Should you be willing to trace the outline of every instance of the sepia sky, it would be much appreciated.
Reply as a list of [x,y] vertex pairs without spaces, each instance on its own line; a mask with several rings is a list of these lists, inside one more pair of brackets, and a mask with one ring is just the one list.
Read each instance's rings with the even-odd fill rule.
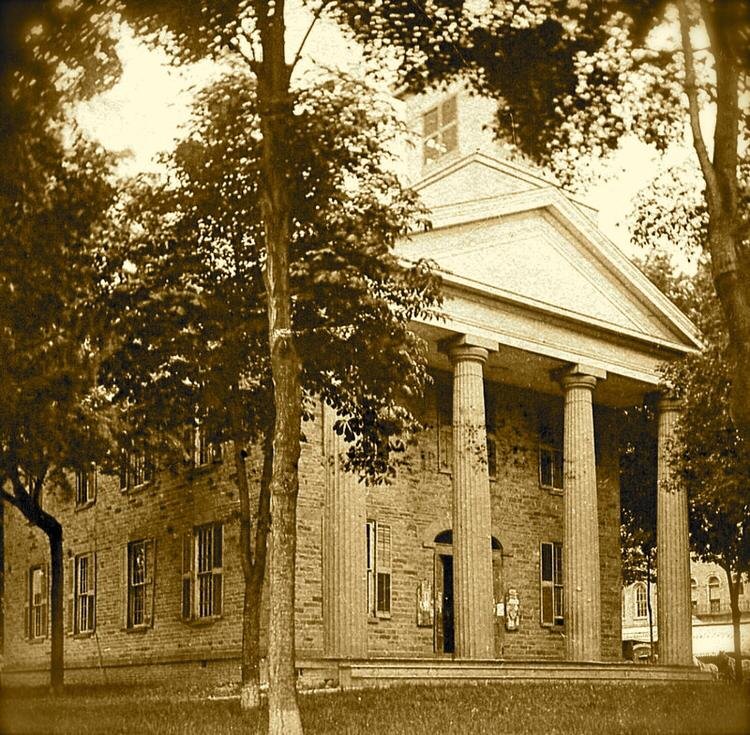
[[[130,153],[122,166],[126,173],[160,170],[156,159],[159,153],[170,149],[188,118],[192,90],[204,85],[220,71],[216,65],[208,61],[184,67],[169,66],[165,53],[147,48],[135,39],[130,29],[125,27],[117,47],[123,63],[123,76],[114,88],[79,107],[77,117],[82,127],[110,150]],[[605,161],[591,164],[599,180],[585,195],[585,200],[599,211],[599,228],[629,255],[638,254],[628,239],[627,218],[634,197],[660,170],[691,158],[692,150],[685,147],[676,147],[663,157],[631,136],[623,140],[619,151]],[[380,69],[376,75],[367,68],[355,43],[345,38],[337,27],[320,19],[308,38],[296,74],[303,75],[321,67],[334,68],[357,74],[364,74],[385,89],[389,80],[387,70]],[[295,3],[288,13],[287,46],[291,57],[298,48],[310,22],[310,14]],[[690,267],[686,258],[677,254],[678,264],[685,269]]]

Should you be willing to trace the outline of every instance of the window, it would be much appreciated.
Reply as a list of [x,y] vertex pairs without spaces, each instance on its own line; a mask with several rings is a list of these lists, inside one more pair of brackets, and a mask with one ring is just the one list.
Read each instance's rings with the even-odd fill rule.
[[76,506],[81,507],[92,504],[95,500],[96,496],[97,482],[97,475],[95,466],[92,464],[90,467],[76,471]]
[[563,601],[562,543],[556,542],[542,542],[541,547],[540,582],[541,592],[541,624],[545,626],[560,625],[564,623],[563,612]]
[[698,596],[697,583],[695,579],[691,577],[691,608],[693,614],[697,613],[698,605]]
[[489,477],[493,479],[497,477],[497,427],[496,423],[497,411],[497,401],[494,389],[489,384],[485,383],[485,417],[488,471]]
[[391,530],[390,526],[373,521],[368,521],[366,525],[367,559],[367,609],[369,617],[389,617],[391,612]]
[[126,599],[124,606],[125,611],[124,622],[126,628],[131,629],[151,625],[153,620],[154,558],[154,541],[150,539],[130,542],[125,549],[123,560]]
[[640,583],[635,586],[635,618],[643,618],[647,617],[648,611],[647,596],[646,585]]
[[[438,438],[438,471],[448,473],[452,472],[453,456],[452,386],[449,380],[436,380]],[[485,384],[485,417],[488,473],[490,478],[497,478],[497,451],[496,428],[497,405],[495,393],[490,387]]]
[[70,562],[69,573],[68,622],[68,632],[75,634],[88,634],[93,632],[95,628],[96,578],[95,553],[88,553],[75,556]]
[[208,620],[222,615],[223,577],[223,527],[221,523],[212,523],[197,527],[187,534],[183,539],[182,598],[182,616],[184,620]]
[[425,165],[437,160],[458,147],[457,104],[457,95],[452,95],[436,106],[426,111],[422,116],[423,160]]
[[539,483],[542,488],[558,491],[563,491],[563,457],[562,420],[559,412],[550,410],[543,410],[540,416],[539,429]]
[[222,462],[222,446],[220,442],[210,440],[205,430],[198,424],[186,430],[185,438],[188,458],[188,462],[195,467],[201,467],[214,463]]
[[48,606],[49,594],[48,581],[49,577],[47,565],[32,567],[28,572],[26,579],[27,589],[25,605],[25,635],[27,639],[32,640],[45,639],[48,634]]
[[452,397],[452,388],[450,382],[444,379],[440,380],[436,379],[437,423],[438,465],[439,472],[452,472],[453,456]]
[[154,480],[155,464],[151,455],[147,453],[123,452],[120,467],[120,490],[124,492],[130,489],[136,488],[149,482]]
[[708,580],[709,604],[709,611],[712,613],[717,613],[721,612],[720,589],[720,583],[718,577],[712,575]]

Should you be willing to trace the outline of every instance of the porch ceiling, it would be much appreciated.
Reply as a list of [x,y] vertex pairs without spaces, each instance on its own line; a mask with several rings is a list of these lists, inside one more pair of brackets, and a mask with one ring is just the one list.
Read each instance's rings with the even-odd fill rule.
[[[499,351],[491,352],[485,367],[485,377],[492,382],[509,385],[551,395],[562,396],[562,388],[553,373],[570,365],[573,361],[537,353],[500,343]],[[656,380],[645,381],[608,371],[606,380],[600,381],[595,392],[595,403],[615,407],[625,407],[642,404],[646,394],[656,391]],[[428,342],[428,360],[432,368],[448,372],[452,370],[448,356],[438,348],[439,342],[456,334],[452,330],[432,325],[420,324],[416,331]]]

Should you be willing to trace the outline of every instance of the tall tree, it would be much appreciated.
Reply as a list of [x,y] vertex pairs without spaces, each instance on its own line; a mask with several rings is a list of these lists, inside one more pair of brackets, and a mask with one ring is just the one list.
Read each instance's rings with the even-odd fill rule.
[[[260,607],[270,515],[274,389],[265,324],[266,286],[263,278],[262,139],[260,134],[256,82],[241,64],[198,95],[189,135],[170,157],[173,185],[163,188],[136,182],[119,210],[113,248],[104,264],[115,331],[122,333],[122,348],[107,365],[108,381],[127,408],[138,433],[178,435],[197,415],[209,441],[231,440],[240,500],[241,548],[245,586],[243,641],[243,704],[257,704]],[[389,169],[388,143],[399,131],[390,110],[358,82],[339,76],[293,92],[294,112],[286,145],[296,153],[287,170],[294,217],[289,265],[292,327],[299,349],[302,387],[308,412],[313,397],[321,397],[342,416],[337,428],[352,442],[347,464],[374,482],[388,473],[405,437],[418,428],[410,403],[424,388],[426,361],[421,342],[409,330],[409,322],[437,305],[437,284],[425,264],[402,265],[391,251],[397,239],[425,223],[414,195],[403,189]],[[257,439],[263,443],[263,468],[255,514],[244,450]]]
[[680,389],[685,406],[677,431],[680,450],[674,460],[681,482],[687,487],[689,500],[691,550],[701,561],[717,563],[725,572],[729,591],[734,639],[735,673],[738,683],[742,680],[742,655],[741,648],[739,592],[743,575],[750,574],[750,503],[748,499],[746,479],[750,473],[750,446],[738,430],[732,414],[728,409],[728,395],[731,369],[727,354],[729,342],[719,306],[712,289],[708,266],[704,262],[693,282],[694,286],[695,310],[699,315],[704,347],[700,354],[689,356],[669,372],[669,380]]
[[167,0],[156,2],[132,0],[120,4],[124,17],[138,29],[155,34],[166,27],[171,33],[171,50],[182,59],[201,58],[218,53],[244,39],[249,57],[245,57],[257,80],[258,114],[261,137],[261,176],[259,188],[263,226],[264,255],[262,273],[266,294],[267,333],[274,397],[273,461],[270,484],[271,520],[269,606],[274,624],[269,632],[269,733],[302,733],[296,695],[294,657],[294,603],[299,444],[302,415],[301,364],[292,323],[292,307],[289,272],[291,239],[294,228],[294,201],[292,197],[290,164],[296,152],[288,146],[293,118],[291,79],[296,59],[289,64],[286,55],[285,0],[227,0],[186,4]]
[[104,449],[106,428],[96,410],[99,399],[94,389],[101,333],[90,299],[94,275],[93,260],[99,219],[111,201],[113,191],[105,178],[111,162],[103,152],[82,139],[64,113],[65,103],[94,89],[95,81],[106,82],[104,71],[116,69],[93,54],[113,47],[111,39],[98,31],[88,12],[77,4],[33,2],[2,4],[0,25],[0,239],[4,247],[0,265],[0,351],[4,361],[0,376],[3,404],[0,414],[0,494],[3,501],[15,507],[49,539],[51,567],[51,686],[57,692],[63,685],[63,587],[62,526],[44,507],[44,493],[66,489],[66,472],[87,466]]

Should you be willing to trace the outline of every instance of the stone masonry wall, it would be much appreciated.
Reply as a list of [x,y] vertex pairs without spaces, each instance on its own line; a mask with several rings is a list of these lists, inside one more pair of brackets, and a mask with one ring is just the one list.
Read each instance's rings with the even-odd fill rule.
[[[160,471],[155,481],[135,490],[121,493],[117,477],[99,475],[96,503],[77,510],[71,495],[51,494],[46,505],[64,526],[64,559],[89,551],[96,553],[96,630],[91,636],[65,635],[65,659],[73,680],[106,681],[145,681],[163,676],[157,672],[181,671],[193,681],[238,680],[241,639],[242,576],[238,547],[238,503],[229,451],[222,463],[191,469],[180,464]],[[508,659],[563,658],[562,630],[540,626],[539,545],[541,541],[562,541],[562,497],[539,486],[538,459],[538,406],[555,400],[499,384],[492,388],[496,397],[497,476],[491,481],[492,531],[502,546],[502,589],[516,588],[522,605],[520,630],[503,634],[498,649]],[[451,527],[451,476],[437,468],[437,390],[432,388],[424,404],[425,431],[417,445],[410,448],[393,484],[367,490],[367,518],[392,526],[392,606],[390,618],[379,618],[367,624],[369,656],[433,657],[433,629],[417,627],[416,592],[420,581],[434,581],[434,536]],[[323,655],[321,540],[325,475],[322,453],[322,423],[318,412],[315,421],[305,424],[301,458],[298,533],[296,630],[298,657],[309,659]],[[34,681],[49,665],[49,640],[24,640],[25,576],[32,566],[49,562],[46,538],[11,508],[6,512],[5,597],[5,681]],[[619,496],[616,445],[607,411],[597,411],[602,578],[603,652],[606,658],[620,658]],[[222,617],[206,624],[181,621],[181,561],[183,535],[197,525],[216,521],[224,522],[224,597]],[[155,586],[153,626],[134,631],[124,629],[123,550],[129,540],[155,539]],[[257,485],[260,457],[251,456],[252,482]]]

